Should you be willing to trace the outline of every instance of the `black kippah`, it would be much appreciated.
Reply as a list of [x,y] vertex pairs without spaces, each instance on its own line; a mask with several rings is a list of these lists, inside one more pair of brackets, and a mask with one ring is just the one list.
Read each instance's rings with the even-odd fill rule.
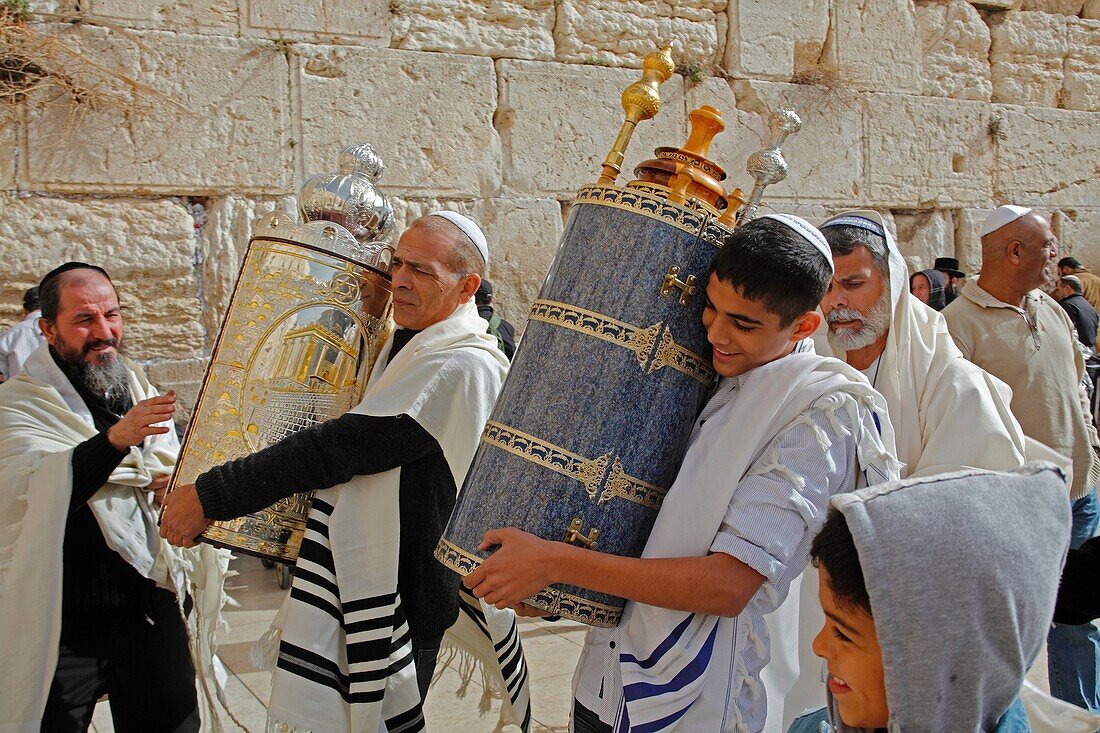
[[48,281],[68,271],[78,269],[89,269],[94,270],[100,273],[110,281],[110,277],[104,269],[98,266],[78,261],[70,261],[48,272],[41,280],[39,286],[40,290],[45,287]]

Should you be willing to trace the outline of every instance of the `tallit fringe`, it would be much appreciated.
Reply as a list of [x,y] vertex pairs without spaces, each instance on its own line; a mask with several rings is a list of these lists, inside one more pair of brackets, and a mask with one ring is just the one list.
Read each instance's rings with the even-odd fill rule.
[[490,710],[493,698],[502,699],[505,693],[500,684],[490,672],[486,664],[463,648],[445,641],[440,648],[440,658],[443,664],[438,664],[432,682],[433,687],[448,667],[453,667],[459,675],[461,683],[456,693],[457,698],[462,699],[466,697],[469,685],[473,680],[475,674],[480,674],[480,684],[483,691],[478,704],[478,712],[483,715]]
[[[217,561],[225,564],[219,573],[220,583],[215,590],[205,585],[199,586],[189,579],[197,571],[192,557],[183,552],[178,557],[194,601],[190,619],[183,615],[182,596],[177,595],[178,608],[189,634],[188,646],[199,686],[205,703],[202,730],[211,733],[224,733],[225,728],[218,712],[219,707],[240,730],[250,733],[230,709],[221,681],[218,677],[218,667],[221,663],[217,656],[217,646],[214,640],[218,631],[227,632],[229,627],[223,613],[226,606],[239,607],[238,603],[230,597],[224,588],[226,579],[239,575],[237,571],[227,569],[233,555],[217,552]],[[216,609],[213,620],[204,617],[202,597],[211,592],[216,593]],[[204,627],[209,623],[213,623],[215,627],[213,631],[204,634]],[[206,658],[210,658],[209,675],[205,662]],[[211,640],[208,649],[207,639]]]
[[273,625],[255,642],[250,647],[250,661],[257,670],[268,671],[274,671],[277,667],[279,648],[281,641],[282,629]]
[[748,471],[747,475],[766,475],[770,473],[776,474],[784,480],[796,486],[800,489],[805,486],[805,479],[779,461],[779,441],[783,434],[779,434],[769,446],[762,458],[761,464]]
[[[453,667],[460,676],[461,684],[455,694],[458,699],[464,699],[474,675],[480,673],[480,682],[483,691],[478,702],[478,714],[483,716],[491,710],[493,698],[506,700],[507,691],[500,680],[492,673],[484,662],[457,645],[447,642],[445,637],[439,656],[442,663],[438,664],[432,682],[433,687],[448,667]],[[509,721],[505,719],[508,706],[502,704],[496,726],[491,733],[501,733]]]

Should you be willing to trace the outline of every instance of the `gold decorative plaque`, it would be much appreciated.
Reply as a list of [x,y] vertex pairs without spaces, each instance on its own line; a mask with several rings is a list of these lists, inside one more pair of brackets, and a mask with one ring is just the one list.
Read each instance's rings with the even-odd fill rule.
[[[341,415],[359,402],[371,368],[391,329],[391,292],[388,275],[389,246],[379,242],[360,243],[346,228],[326,220],[295,225],[284,212],[263,218],[254,231],[181,451],[172,485],[191,483],[204,471],[233,459],[252,454],[298,430]],[[293,563],[297,557],[309,510],[309,496],[298,494],[256,513],[211,525],[203,536],[204,540],[269,559]]]

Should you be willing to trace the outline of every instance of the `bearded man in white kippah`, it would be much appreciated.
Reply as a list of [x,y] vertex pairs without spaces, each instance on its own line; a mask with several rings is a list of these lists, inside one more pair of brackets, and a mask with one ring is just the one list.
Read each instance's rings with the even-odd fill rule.
[[[315,492],[288,602],[284,605],[279,652],[268,711],[270,729],[327,733],[423,730],[422,701],[432,677],[443,634],[459,617],[459,577],[432,557],[507,371],[508,362],[476,310],[473,298],[487,269],[489,254],[484,234],[472,220],[454,212],[440,210],[417,219],[401,236],[392,260],[395,331],[380,351],[360,404],[342,417],[304,429],[259,452],[214,468],[169,495],[160,533],[174,544],[189,546],[211,521],[230,519],[262,509],[299,491]],[[508,649],[523,663],[515,641]]]
[[[1020,206],[1002,206],[989,215],[981,230],[982,264],[980,278],[967,284],[958,298],[943,311],[952,337],[967,358],[1006,383],[1013,389],[1011,408],[1027,436],[1047,445],[1071,460],[1069,498],[1073,503],[1072,548],[1092,537],[1097,527],[1097,481],[1100,465],[1096,453],[1098,443],[1082,381],[1086,370],[1070,319],[1059,305],[1043,291],[1055,281],[1059,245],[1046,216]],[[1100,653],[1100,634],[1093,625],[1073,626],[1055,624],[1048,639],[1048,663],[1052,695],[1092,711],[1100,711],[1100,689],[1097,670]]]

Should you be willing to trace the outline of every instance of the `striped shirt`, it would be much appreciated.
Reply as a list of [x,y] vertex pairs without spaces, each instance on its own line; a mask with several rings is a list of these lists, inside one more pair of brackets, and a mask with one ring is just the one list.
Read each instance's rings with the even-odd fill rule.
[[[736,620],[747,623],[748,638],[759,638],[762,643],[739,646],[747,675],[755,678],[768,660],[768,640],[763,615],[778,606],[786,595],[791,581],[806,568],[810,543],[823,522],[831,496],[855,488],[857,472],[856,445],[847,414],[841,409],[832,414],[813,406],[774,440],[739,483],[709,550],[729,554],[765,576],[765,586]],[[580,704],[597,713],[602,721],[612,725],[623,694],[617,651],[620,629],[590,629],[574,695]],[[704,422],[723,409],[736,409],[738,392],[749,373],[721,380],[697,419],[690,442],[694,443]],[[755,685],[738,682],[730,695],[730,705],[739,708],[746,722],[763,724],[766,706]],[[747,631],[734,628],[738,636]]]

